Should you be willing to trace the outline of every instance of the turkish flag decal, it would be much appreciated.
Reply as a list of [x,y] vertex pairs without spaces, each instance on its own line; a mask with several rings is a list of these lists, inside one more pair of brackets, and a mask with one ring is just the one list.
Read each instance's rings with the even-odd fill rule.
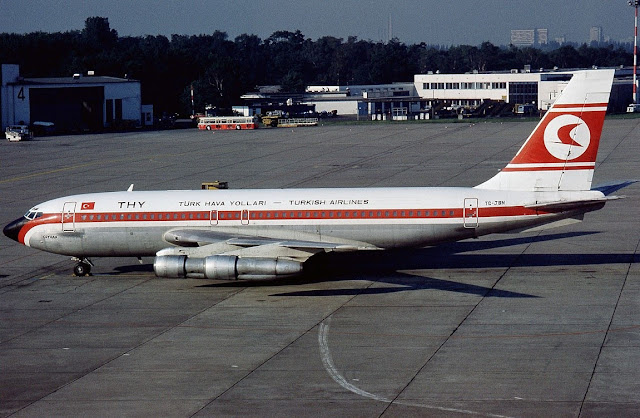
[[81,210],[93,210],[95,206],[95,202],[83,202],[81,205]]

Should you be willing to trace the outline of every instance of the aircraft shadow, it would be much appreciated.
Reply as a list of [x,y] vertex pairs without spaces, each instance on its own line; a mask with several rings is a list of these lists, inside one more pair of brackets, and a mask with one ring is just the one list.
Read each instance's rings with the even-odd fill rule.
[[[475,254],[471,252],[563,239],[586,237],[597,233],[596,231],[560,233],[534,236],[524,236],[487,240],[468,240],[443,244],[439,246],[417,249],[400,249],[380,251],[367,251],[348,253],[320,253],[310,258],[305,265],[305,273],[299,277],[277,279],[262,281],[242,280],[208,284],[198,287],[253,287],[297,285],[328,282],[339,282],[364,279],[389,285],[363,288],[323,289],[277,293],[271,296],[325,297],[386,294],[416,290],[440,290],[488,297],[511,298],[534,298],[538,296],[471,284],[405,273],[401,270],[458,269],[505,268],[516,266],[525,267],[565,266],[629,263],[640,261],[631,254],[601,253],[552,253],[524,254],[517,252],[509,254]],[[114,268],[119,274],[130,273],[153,272],[152,264],[133,264]]]
[[[489,287],[482,286],[429,277],[418,276],[402,273],[397,273],[393,275],[366,276],[366,279],[377,283],[393,284],[394,286],[359,288],[327,289],[289,292],[273,294],[270,296],[304,296],[308,297],[339,296],[372,295],[387,294],[399,292],[421,290],[439,290],[488,297],[511,298],[537,298],[538,296],[522,293],[496,289]],[[343,281],[344,279],[322,280],[323,281]]]
[[266,281],[244,281],[210,284],[205,287],[243,287],[278,286],[354,280],[362,279],[364,275],[367,280],[393,285],[373,288],[353,288],[291,292],[275,294],[272,296],[327,296],[369,294],[381,294],[424,289],[442,290],[491,297],[512,298],[529,298],[537,296],[501,290],[470,284],[403,273],[398,270],[456,269],[506,268],[516,266],[526,267],[565,266],[626,263],[635,262],[632,254],[543,253],[539,254],[464,254],[469,252],[529,244],[566,238],[585,237],[598,232],[572,232],[489,240],[470,240],[455,242],[428,248],[379,251],[368,251],[349,253],[321,253],[310,258],[305,265],[305,274],[301,277],[277,279]]

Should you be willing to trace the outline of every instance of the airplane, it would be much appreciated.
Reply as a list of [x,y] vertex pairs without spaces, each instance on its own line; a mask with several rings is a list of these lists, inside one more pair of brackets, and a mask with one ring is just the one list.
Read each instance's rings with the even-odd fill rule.
[[372,250],[406,247],[421,247],[509,231],[534,231],[580,222],[586,213],[602,208],[606,202],[621,198],[610,194],[634,182],[627,181],[591,188],[597,153],[615,70],[577,71],[510,162],[492,178],[474,187],[322,188],[233,190],[200,190],[134,191],[132,186],[126,191],[82,194],[58,198],[34,206],[22,217],[9,224],[2,230],[7,237],[36,249],[74,257],[74,275],[90,275],[92,257],[155,256],[153,267],[157,277],[238,280],[261,280],[302,274],[305,261],[318,252]]

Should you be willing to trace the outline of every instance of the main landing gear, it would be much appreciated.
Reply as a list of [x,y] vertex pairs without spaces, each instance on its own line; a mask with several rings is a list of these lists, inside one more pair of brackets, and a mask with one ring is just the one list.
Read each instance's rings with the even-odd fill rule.
[[75,257],[71,259],[78,262],[74,267],[73,270],[74,275],[78,277],[90,276],[91,266],[92,268],[93,264],[88,258],[79,258]]

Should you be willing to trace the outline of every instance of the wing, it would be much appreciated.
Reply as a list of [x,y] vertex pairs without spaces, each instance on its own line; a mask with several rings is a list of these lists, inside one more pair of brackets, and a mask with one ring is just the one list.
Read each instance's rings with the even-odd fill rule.
[[220,231],[192,229],[175,229],[164,234],[165,241],[177,246],[160,251],[157,255],[183,254],[192,257],[205,257],[211,255],[233,255],[241,257],[252,257],[287,258],[303,262],[314,254],[324,251],[344,251],[372,250],[380,248],[364,242],[323,236],[323,240],[318,240],[316,235],[301,233],[296,233],[296,238],[280,236],[252,236]]

